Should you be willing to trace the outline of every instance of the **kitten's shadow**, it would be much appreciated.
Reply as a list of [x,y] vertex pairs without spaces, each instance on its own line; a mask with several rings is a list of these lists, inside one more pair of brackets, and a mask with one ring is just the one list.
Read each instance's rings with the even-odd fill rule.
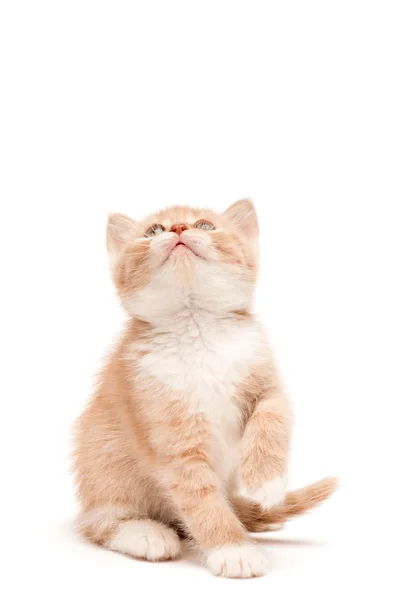
[[[252,536],[263,548],[268,556],[271,562],[272,569],[278,570],[287,568],[305,560],[307,553],[321,549],[330,548],[329,544],[323,541],[315,540],[289,539],[261,536]],[[184,542],[184,549],[182,557],[183,560],[193,565],[199,566],[201,560],[199,552],[191,547],[187,542]]]
[[[271,561],[272,570],[279,570],[287,568],[306,560],[310,552],[329,548],[330,544],[320,540],[312,539],[295,539],[275,537],[279,534],[265,534],[253,535],[253,539],[257,541],[263,548]],[[103,553],[103,549],[87,543],[77,534],[71,523],[60,523],[52,530],[57,537],[63,539],[66,544],[73,546],[80,545],[82,550],[89,552],[96,550]],[[183,553],[179,561],[173,561],[174,563],[179,562],[185,562],[193,566],[200,567],[203,561],[199,552],[187,540],[183,542]]]
[[257,542],[266,546],[285,545],[291,547],[301,546],[306,547],[310,547],[318,548],[329,547],[329,544],[322,541],[314,540],[288,539],[279,539],[260,537],[252,536]]
[[272,569],[278,570],[288,568],[304,561],[310,558],[310,552],[320,551],[331,546],[327,543],[320,540],[294,539],[286,538],[253,536],[264,549],[271,561]]

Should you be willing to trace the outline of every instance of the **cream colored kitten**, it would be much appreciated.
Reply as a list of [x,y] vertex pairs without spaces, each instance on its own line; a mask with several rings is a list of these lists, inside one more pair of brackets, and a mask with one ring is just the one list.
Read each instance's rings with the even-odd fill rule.
[[94,398],[77,423],[75,462],[79,499],[82,507],[79,529],[89,540],[125,554],[154,561],[176,558],[182,549],[179,535],[192,539],[203,553],[207,565],[214,574],[229,577],[248,577],[264,575],[268,563],[261,549],[249,538],[248,531],[266,531],[309,509],[331,495],[337,482],[329,478],[294,492],[286,493],[287,461],[291,424],[290,410],[262,327],[250,312],[257,274],[257,216],[250,200],[240,200],[223,213],[173,206],[138,223],[123,215],[111,215],[108,222],[107,241],[113,279],[130,321],[101,376]]

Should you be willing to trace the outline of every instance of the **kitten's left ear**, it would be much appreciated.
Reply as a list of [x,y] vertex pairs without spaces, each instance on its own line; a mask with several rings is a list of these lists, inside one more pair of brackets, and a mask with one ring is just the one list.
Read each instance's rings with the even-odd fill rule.
[[253,237],[258,235],[258,221],[256,211],[253,202],[249,199],[243,199],[236,202],[227,209],[223,214],[247,235]]
[[106,241],[109,254],[120,251],[126,243],[135,238],[135,233],[137,235],[138,227],[135,221],[124,215],[117,213],[113,213],[108,216]]

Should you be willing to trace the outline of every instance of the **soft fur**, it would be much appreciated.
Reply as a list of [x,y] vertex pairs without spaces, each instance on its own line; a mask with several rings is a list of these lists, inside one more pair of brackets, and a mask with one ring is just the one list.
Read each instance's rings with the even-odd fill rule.
[[[254,205],[248,200],[240,200],[223,213],[173,206],[138,223],[117,213],[108,217],[107,240],[112,276],[122,302],[129,315],[127,327],[101,375],[93,399],[76,424],[75,467],[79,500],[83,511],[79,519],[80,531],[94,543],[153,562],[179,556],[181,535],[193,540],[203,553],[206,563],[214,574],[229,577],[263,576],[268,564],[260,548],[249,539],[247,532],[272,530],[291,517],[302,514],[330,496],[337,482],[329,478],[297,491],[286,493],[287,461],[291,427],[290,409],[262,327],[250,312],[257,274],[258,225]],[[213,224],[214,229],[199,228],[204,220]],[[153,224],[163,225],[164,232],[150,230]]]

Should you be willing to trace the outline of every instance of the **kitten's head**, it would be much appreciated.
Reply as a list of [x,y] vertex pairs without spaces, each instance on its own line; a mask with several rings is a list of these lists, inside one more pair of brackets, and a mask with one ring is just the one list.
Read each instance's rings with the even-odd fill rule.
[[221,214],[210,210],[202,210],[179,206],[171,207],[150,216],[139,222],[119,214],[109,215],[107,231],[107,246],[110,256],[113,279],[124,306],[131,315],[152,322],[168,319],[186,311],[205,311],[217,314],[247,311],[251,303],[257,271],[258,224],[254,206],[250,200],[240,200]]

